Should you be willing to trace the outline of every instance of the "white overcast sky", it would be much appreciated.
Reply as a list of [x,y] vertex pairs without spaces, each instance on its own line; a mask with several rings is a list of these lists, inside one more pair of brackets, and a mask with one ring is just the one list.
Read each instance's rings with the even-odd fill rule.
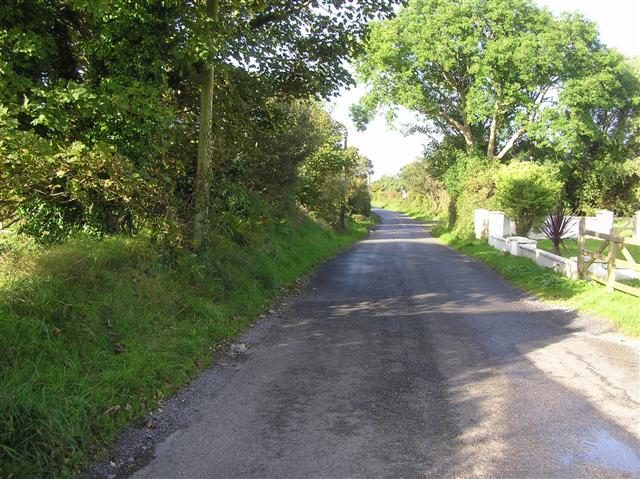
[[[364,88],[359,86],[349,91],[341,91],[331,103],[330,108],[334,117],[349,128],[349,144],[358,147],[362,153],[370,158],[374,165],[374,180],[385,174],[395,174],[404,165],[420,157],[423,149],[422,145],[428,140],[422,135],[403,136],[400,131],[402,124],[411,121],[411,115],[407,112],[401,113],[394,129],[389,128],[385,119],[381,117],[375,119],[365,132],[357,132],[349,117],[349,107],[364,94]],[[548,7],[555,14],[565,11],[577,11],[597,23],[604,43],[619,50],[627,56],[640,56],[640,0],[535,0],[539,5]]]

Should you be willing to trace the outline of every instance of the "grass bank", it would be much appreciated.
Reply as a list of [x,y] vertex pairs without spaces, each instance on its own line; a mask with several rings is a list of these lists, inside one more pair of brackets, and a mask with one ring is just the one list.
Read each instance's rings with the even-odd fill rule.
[[370,223],[352,223],[347,233],[339,235],[301,216],[288,222],[266,226],[243,246],[224,238],[214,239],[210,254],[198,256],[189,252],[163,249],[144,238],[108,238],[100,241],[77,239],[46,250],[15,238],[0,240],[0,477],[73,477],[84,462],[101,453],[125,424],[138,419],[191,378],[211,361],[211,349],[245,329],[283,287],[345,246],[365,236]]
[[[543,268],[526,258],[507,255],[493,248],[484,240],[460,240],[440,225],[431,230],[445,244],[487,265],[515,285],[534,294],[540,299],[552,302],[603,318],[611,322],[623,333],[632,337],[640,337],[640,299],[618,291],[608,294],[602,285],[594,281],[573,281],[547,268]],[[384,205],[387,209],[401,211],[411,217],[421,220],[432,220],[427,212],[415,208],[415,206],[397,202],[393,204]]]

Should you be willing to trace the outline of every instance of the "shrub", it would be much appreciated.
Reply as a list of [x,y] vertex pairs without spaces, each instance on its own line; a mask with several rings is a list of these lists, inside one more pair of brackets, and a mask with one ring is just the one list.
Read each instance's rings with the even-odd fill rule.
[[558,204],[562,188],[562,184],[557,178],[555,170],[549,166],[523,161],[514,161],[498,169],[495,179],[496,190],[495,195],[496,206],[513,218],[516,222],[516,234],[521,235],[526,235],[532,227],[540,226],[546,215]]
[[449,225],[455,237],[461,239],[468,239],[473,237],[473,217],[475,208],[490,208],[491,203],[495,188],[495,176],[497,164],[479,156],[469,155],[461,153],[456,163],[445,173],[444,183],[451,196],[451,201],[449,205]]
[[554,254],[559,255],[561,246],[564,246],[564,239],[569,235],[571,223],[571,218],[565,215],[564,207],[558,206],[554,212],[546,218],[542,226],[542,231],[548,239],[552,242]]
[[469,174],[465,182],[463,183],[464,187],[456,200],[456,219],[453,231],[456,238],[463,239],[471,239],[474,235],[474,210],[478,208],[491,208],[491,203],[495,188],[495,167],[487,163],[480,167],[470,170]]
[[441,181],[434,178],[431,171],[432,165],[427,161],[423,159],[409,164],[403,167],[398,178],[403,189],[409,193],[409,198],[413,201],[418,203],[422,209],[429,212],[435,216],[438,216],[448,208],[450,198]]

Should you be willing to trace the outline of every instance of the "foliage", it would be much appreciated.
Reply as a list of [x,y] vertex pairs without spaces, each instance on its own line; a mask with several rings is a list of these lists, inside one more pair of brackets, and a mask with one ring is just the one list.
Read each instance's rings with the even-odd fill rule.
[[431,175],[429,164],[424,160],[418,160],[407,165],[400,170],[399,179],[403,189],[410,195],[416,197],[417,200],[424,199],[430,211],[437,216],[447,210],[450,200],[449,196],[442,183]]
[[402,192],[400,181],[397,176],[393,176],[383,175],[383,176],[371,184],[371,188],[372,202],[379,204],[401,197]]
[[480,208],[489,209],[493,209],[495,199],[494,196],[496,188],[496,173],[498,166],[492,162],[483,159],[482,161],[471,162],[467,170],[462,189],[459,194],[452,202],[450,209],[449,225],[452,229],[452,233],[459,239],[468,239],[474,237],[474,210]]
[[567,15],[555,19],[551,13],[528,0],[468,1],[414,0],[393,19],[374,24],[366,53],[358,68],[359,73],[369,84],[370,92],[361,104],[354,109],[354,117],[362,124],[366,123],[378,107],[400,105],[418,113],[444,135],[455,135],[464,139],[468,153],[478,146],[486,149],[488,159],[503,158],[531,125],[539,121],[542,106],[553,101],[551,90],[561,87],[565,82],[591,73],[592,59],[600,50],[595,25],[581,17]]
[[[221,22],[214,25],[206,13],[205,2],[166,1],[160,4],[119,0],[110,2],[10,1],[0,6],[0,155],[0,219],[20,222],[24,231],[46,242],[60,240],[79,230],[96,235],[151,229],[156,235],[178,242],[190,232],[198,135],[199,92],[203,69],[208,63],[215,66],[213,101],[216,116],[212,128],[214,167],[213,198],[233,196],[228,184],[216,182],[242,171],[245,181],[240,195],[262,194],[280,206],[295,204],[291,196],[298,166],[317,144],[304,118],[305,101],[312,97],[325,97],[353,81],[344,61],[361,50],[370,19],[390,16],[394,3],[377,0],[354,2],[323,0],[311,6],[305,1],[219,0]],[[217,215],[213,224],[219,224],[221,207],[210,209]]]
[[560,255],[560,247],[564,245],[564,241],[570,230],[571,221],[570,217],[565,216],[564,208],[562,206],[558,206],[543,222],[541,230],[545,235],[553,244],[553,251],[556,255]]
[[[598,208],[608,208],[626,217],[640,206],[640,176],[636,159],[640,157],[639,129],[640,81],[640,63],[602,45],[595,24],[576,14],[564,14],[556,17],[530,0],[464,0],[410,0],[395,18],[374,23],[364,57],[359,60],[357,69],[370,91],[352,110],[352,117],[363,128],[381,108],[393,112],[400,105],[418,114],[421,123],[410,128],[437,138],[425,150],[425,173],[442,183],[451,197],[450,218],[455,225],[460,194],[466,191],[467,165],[469,156],[504,162],[511,159],[552,162],[560,172],[564,198],[572,210],[586,212]],[[414,173],[416,183],[423,174],[415,169],[404,175],[408,179]]]
[[547,108],[543,113],[543,123],[531,129],[530,134],[545,157],[556,157],[562,160],[562,167],[566,185],[567,198],[572,208],[587,211],[599,208],[611,209],[620,215],[630,215],[640,204],[640,198],[637,193],[640,182],[640,171],[635,160],[640,156],[640,145],[638,141],[640,102],[640,69],[637,61],[631,62],[618,53],[607,51],[601,58],[590,76],[569,81],[560,92],[558,106]]
[[515,161],[500,168],[496,175],[495,182],[495,202],[498,207],[516,221],[516,230],[518,235],[526,236],[532,227],[538,227],[547,215],[559,201],[562,187],[561,183],[556,177],[554,169],[550,167],[529,162]]
[[366,215],[370,210],[370,199],[368,191],[368,178],[371,172],[371,161],[362,156],[353,148],[342,149],[334,145],[321,148],[317,153],[313,155],[302,165],[299,192],[300,201],[303,206],[319,218],[338,229],[344,229],[346,215],[349,209],[354,213]]
[[[469,155],[462,150],[449,147],[446,141],[426,151],[425,157],[404,167],[395,181],[389,179],[379,180],[372,185],[374,200],[378,205],[398,204],[405,210],[419,211],[422,216],[430,218],[447,218],[450,227],[458,238],[467,238],[473,236],[473,218],[475,208],[488,208],[492,207],[495,188],[495,173],[500,164],[495,161],[490,161],[480,156]],[[400,201],[400,195],[399,190],[404,191],[408,196]]]
[[17,235],[0,236],[0,357],[0,477],[77,477],[81,463],[96,456],[127,422],[141,418],[179,388],[211,361],[211,350],[237,334],[251,322],[285,286],[319,262],[366,234],[369,223],[351,223],[346,234],[338,235],[303,217],[294,217],[258,226],[250,243],[242,246],[222,236],[215,238],[215,252],[196,255],[184,249],[165,248],[145,237],[129,238],[122,236],[100,240],[76,239],[45,249]]

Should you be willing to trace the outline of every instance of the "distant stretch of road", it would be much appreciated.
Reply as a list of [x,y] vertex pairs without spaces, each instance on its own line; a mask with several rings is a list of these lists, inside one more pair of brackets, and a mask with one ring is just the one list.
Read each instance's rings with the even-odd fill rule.
[[249,348],[234,372],[205,395],[186,427],[175,432],[156,448],[154,457],[134,478],[254,478],[258,479],[359,478],[595,478],[640,477],[640,377],[638,343],[603,329],[602,324],[532,300],[483,266],[437,243],[422,225],[397,213],[379,210],[382,222],[369,237],[325,264],[265,338]]

